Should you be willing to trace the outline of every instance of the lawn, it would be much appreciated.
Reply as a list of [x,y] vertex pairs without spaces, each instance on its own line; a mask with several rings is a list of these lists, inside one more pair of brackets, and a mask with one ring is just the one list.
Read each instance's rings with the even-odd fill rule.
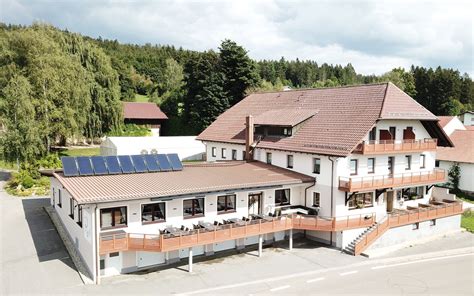
[[462,214],[461,221],[461,226],[467,230],[472,233],[474,233],[474,212],[472,211],[466,211]]
[[59,156],[75,156],[73,157],[80,156],[93,156],[100,155],[100,148],[98,147],[94,148],[74,148],[63,150],[59,152]]
[[149,101],[149,97],[145,95],[135,94],[135,101],[138,102],[147,102]]

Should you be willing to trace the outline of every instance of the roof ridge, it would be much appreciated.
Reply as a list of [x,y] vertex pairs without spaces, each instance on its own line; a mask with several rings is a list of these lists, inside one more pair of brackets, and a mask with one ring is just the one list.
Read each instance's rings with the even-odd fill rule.
[[272,91],[259,91],[248,94],[247,96],[254,94],[259,94],[280,93],[286,93],[302,91],[315,90],[339,89],[346,88],[363,87],[381,85],[390,83],[388,82],[380,82],[378,83],[356,84],[337,86],[328,87],[308,88],[301,88],[288,90]]
[[387,96],[388,89],[391,82],[387,82],[386,85],[382,102],[382,106],[381,106],[378,118],[380,119],[382,118],[382,114],[384,109]]

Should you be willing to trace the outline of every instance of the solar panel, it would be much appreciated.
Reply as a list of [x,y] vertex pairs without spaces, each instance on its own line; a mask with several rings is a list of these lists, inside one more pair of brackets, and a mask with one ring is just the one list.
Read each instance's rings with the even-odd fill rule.
[[183,166],[179,157],[177,154],[167,154],[167,156],[170,162],[171,166],[173,170],[174,171],[178,171],[183,169]]
[[122,170],[118,161],[117,156],[106,156],[105,159],[109,173],[110,174],[118,174],[122,173]]
[[172,170],[172,168],[166,155],[167,154],[157,154],[157,159],[159,163],[159,165],[162,171],[168,171]]
[[95,175],[101,175],[108,174],[107,166],[106,166],[105,162],[104,157],[100,156],[93,156],[90,158],[91,160]]
[[61,157],[61,159],[63,170],[64,176],[76,176],[79,174],[78,171],[76,162],[74,157]]
[[148,172],[148,169],[144,161],[144,159],[142,155],[133,155],[131,156],[135,169],[135,171],[140,173],[141,172]]
[[123,173],[134,173],[135,171],[135,169],[129,155],[119,155],[118,157]]
[[78,166],[80,175],[93,175],[94,173],[89,157],[85,157],[83,156],[81,157],[77,157],[76,159]]
[[157,161],[156,155],[152,154],[145,154],[144,157],[146,163],[149,171],[152,172],[156,172],[160,171],[160,167]]

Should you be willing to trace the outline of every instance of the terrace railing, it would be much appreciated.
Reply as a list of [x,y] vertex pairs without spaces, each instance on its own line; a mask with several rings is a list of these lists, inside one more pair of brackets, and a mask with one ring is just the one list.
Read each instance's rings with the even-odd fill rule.
[[431,151],[437,149],[437,139],[429,138],[414,140],[387,140],[365,141],[357,146],[354,152],[364,154],[374,154],[397,153],[415,152],[426,151]]
[[416,172],[388,175],[380,175],[361,177],[339,177],[339,189],[345,191],[350,192],[364,190],[379,189],[400,186],[406,186],[424,184],[443,183],[446,179],[446,172],[442,169],[435,169],[431,171]]

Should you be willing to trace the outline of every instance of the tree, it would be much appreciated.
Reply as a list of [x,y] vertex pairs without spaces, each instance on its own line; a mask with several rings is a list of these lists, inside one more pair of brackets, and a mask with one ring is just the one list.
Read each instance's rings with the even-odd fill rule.
[[412,97],[416,95],[415,81],[412,72],[407,72],[402,68],[395,68],[390,71],[382,75],[380,81],[391,82],[397,86],[402,90]]
[[224,88],[227,92],[229,96],[229,103],[233,105],[241,100],[244,96],[247,88],[256,86],[259,80],[258,74],[254,62],[249,58],[245,49],[234,42],[229,40],[225,40],[221,43],[219,56],[220,58],[220,70],[224,76]]
[[457,191],[459,191],[459,184],[461,176],[461,173],[459,163],[455,162],[450,168],[448,172],[449,181],[452,188],[456,190]]
[[1,92],[0,103],[0,113],[6,128],[6,132],[0,139],[3,149],[3,156],[5,160],[12,162],[16,162],[18,167],[21,162],[34,160],[45,151],[41,143],[41,138],[39,137],[38,126],[35,121],[35,112],[33,104],[31,104],[32,87],[26,78],[16,73],[10,80],[6,86]]

